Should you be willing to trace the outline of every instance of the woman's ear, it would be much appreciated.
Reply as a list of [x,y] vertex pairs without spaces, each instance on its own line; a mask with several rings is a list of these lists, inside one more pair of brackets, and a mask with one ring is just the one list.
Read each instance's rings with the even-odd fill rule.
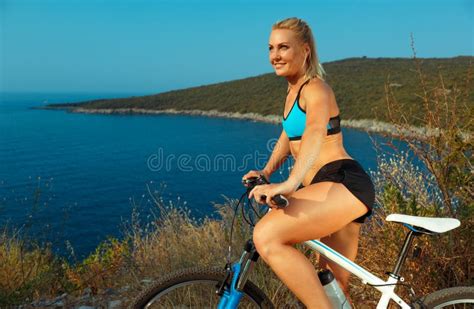
[[308,61],[310,56],[311,56],[311,50],[308,44],[306,42],[304,45],[305,57],[306,61]]
[[309,43],[307,43],[306,42],[305,49],[307,53],[306,57],[307,56],[308,58],[311,54],[311,49],[308,44]]

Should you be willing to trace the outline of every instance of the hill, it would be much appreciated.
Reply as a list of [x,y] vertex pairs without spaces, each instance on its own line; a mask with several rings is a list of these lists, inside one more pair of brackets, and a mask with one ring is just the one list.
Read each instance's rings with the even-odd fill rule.
[[[193,110],[247,113],[256,113],[262,115],[280,115],[282,111],[286,88],[286,80],[271,73],[258,76],[232,81],[166,92],[153,95],[126,98],[93,100],[77,103],[66,103],[49,105],[45,108],[65,108],[74,110],[79,107],[86,110],[121,109],[162,110],[173,109],[178,111]],[[398,100],[412,110],[413,119],[409,122],[416,124],[421,109],[417,108],[421,102],[417,96],[421,91],[419,77],[416,72],[415,60],[408,58],[369,58],[363,57],[346,59],[323,64],[327,74],[326,80],[333,89],[341,111],[342,118],[355,120],[364,119],[377,119],[383,121],[387,120],[385,113],[385,85],[389,86],[394,92]],[[428,80],[428,86],[435,83],[441,73],[446,88],[450,91],[455,86],[466,82],[470,65],[473,61],[474,57],[470,56],[461,56],[453,58],[428,58],[420,59],[422,69]],[[468,96],[470,106],[474,101],[474,89],[470,89]]]

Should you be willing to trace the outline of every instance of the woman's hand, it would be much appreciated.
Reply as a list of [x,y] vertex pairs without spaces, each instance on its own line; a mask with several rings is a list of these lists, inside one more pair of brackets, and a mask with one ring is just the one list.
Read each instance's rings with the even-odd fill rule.
[[[270,199],[279,194],[285,196],[289,196],[295,191],[294,187],[287,182],[283,182],[281,183],[271,184],[259,185],[255,186],[249,193],[249,198],[254,197],[257,202],[261,204],[266,204],[272,208],[277,208],[277,205]],[[266,196],[266,200],[261,200],[262,196]]]
[[243,180],[254,177],[258,177],[262,175],[268,182],[270,178],[270,175],[266,172],[263,170],[258,171],[256,170],[252,170],[250,171],[242,177],[242,181]]

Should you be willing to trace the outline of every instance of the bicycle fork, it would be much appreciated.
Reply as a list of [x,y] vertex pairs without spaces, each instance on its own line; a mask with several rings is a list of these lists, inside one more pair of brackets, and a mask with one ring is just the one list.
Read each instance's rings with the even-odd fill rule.
[[[259,256],[252,241],[253,240],[248,240],[244,247],[244,251],[239,261],[230,266],[228,263],[226,266],[227,276],[216,292],[221,297],[217,307],[219,309],[233,309],[237,307],[243,295],[243,290],[256,261],[258,260]],[[229,283],[229,278],[232,281]]]

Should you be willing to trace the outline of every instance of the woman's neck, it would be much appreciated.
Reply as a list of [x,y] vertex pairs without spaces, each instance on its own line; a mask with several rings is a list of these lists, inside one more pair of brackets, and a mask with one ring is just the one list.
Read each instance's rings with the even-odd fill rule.
[[299,86],[307,80],[307,77],[304,75],[301,75],[297,76],[289,76],[287,77],[288,85],[288,91],[290,91],[292,89],[298,88]]

